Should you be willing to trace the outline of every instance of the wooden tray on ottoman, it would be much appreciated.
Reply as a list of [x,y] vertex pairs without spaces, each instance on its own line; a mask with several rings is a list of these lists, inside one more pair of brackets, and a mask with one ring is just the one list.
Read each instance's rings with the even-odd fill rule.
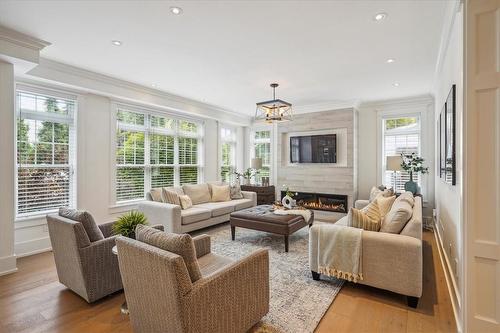
[[284,237],[285,245],[285,252],[288,252],[289,248],[289,235],[306,226],[312,226],[314,219],[314,214],[311,210],[311,217],[309,221],[305,221],[303,217],[298,215],[278,215],[273,213],[273,205],[261,205],[231,213],[230,220],[232,240],[235,240],[235,231],[236,227],[268,232],[285,236]]

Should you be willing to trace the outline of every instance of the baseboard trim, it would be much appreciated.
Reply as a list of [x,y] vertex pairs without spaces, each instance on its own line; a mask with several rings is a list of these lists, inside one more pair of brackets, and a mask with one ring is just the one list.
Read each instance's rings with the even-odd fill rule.
[[17,271],[16,259],[16,255],[10,255],[12,256],[8,256],[0,258],[0,276],[9,274],[13,273]]
[[24,257],[37,254],[44,252],[50,251],[51,249],[50,237],[43,237],[41,238],[33,239],[23,242],[15,243],[15,250],[17,257]]
[[459,312],[460,304],[457,304],[458,300],[458,296],[456,290],[456,285],[450,265],[442,244],[441,237],[439,233],[438,228],[434,228],[434,235],[437,246],[442,268],[443,268],[444,273],[448,291],[451,301],[457,329],[459,333],[463,333],[462,326],[460,320],[459,321],[460,316]]

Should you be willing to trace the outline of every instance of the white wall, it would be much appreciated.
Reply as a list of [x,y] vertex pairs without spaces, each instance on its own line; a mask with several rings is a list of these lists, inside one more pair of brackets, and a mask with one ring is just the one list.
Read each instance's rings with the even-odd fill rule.
[[[460,278],[463,262],[461,247],[463,243],[461,232],[462,208],[463,162],[462,143],[463,138],[462,131],[463,124],[462,120],[463,110],[463,13],[456,11],[457,6],[453,4],[451,13],[453,22],[449,31],[444,32],[441,51],[442,55],[438,67],[434,84],[435,104],[434,122],[436,123],[452,85],[456,83],[456,131],[457,185],[453,186],[446,183],[437,175],[435,175],[437,222],[437,229],[447,267],[451,271],[452,296],[455,305],[460,312],[461,300],[460,290],[463,283]],[[435,140],[436,152],[440,142]]]

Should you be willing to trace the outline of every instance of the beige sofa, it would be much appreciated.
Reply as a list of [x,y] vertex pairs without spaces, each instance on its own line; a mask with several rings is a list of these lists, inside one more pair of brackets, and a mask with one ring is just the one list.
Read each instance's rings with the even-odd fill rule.
[[[362,270],[364,279],[359,283],[391,291],[408,296],[408,305],[415,308],[422,293],[422,271],[423,267],[422,240],[422,204],[421,197],[415,197],[412,217],[407,223],[400,234],[396,234],[363,230],[362,237]],[[313,228],[310,233],[309,254],[310,266],[314,279],[319,279],[318,268],[318,244],[317,231]],[[358,200],[355,204],[356,208],[360,209],[369,204],[368,200]],[[347,226],[347,215],[335,223],[341,225]]]
[[[221,183],[211,183],[207,184],[200,184],[199,188],[196,192],[196,198],[192,197],[193,203],[193,207],[187,209],[183,209],[178,205],[171,204],[153,201],[151,196],[148,192],[147,199],[138,205],[138,210],[145,214],[150,225],[160,224],[164,226],[166,232],[181,233],[185,233],[221,223],[229,221],[230,213],[255,206],[257,205],[257,196],[255,192],[241,191],[244,198],[221,202],[211,202],[210,185],[215,184],[219,185]],[[189,186],[192,194],[193,190],[193,185],[189,185],[165,188],[184,196],[184,189]],[[200,198],[206,198],[201,201]],[[206,193],[202,192],[209,191]]]

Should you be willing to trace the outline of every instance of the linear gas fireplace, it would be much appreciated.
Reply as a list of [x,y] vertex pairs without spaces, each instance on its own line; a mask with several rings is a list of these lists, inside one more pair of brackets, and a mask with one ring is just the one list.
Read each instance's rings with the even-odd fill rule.
[[[347,213],[348,197],[347,195],[328,194],[318,193],[314,193],[300,192],[290,191],[295,194],[293,198],[299,206],[310,209],[327,211],[343,213]],[[286,191],[281,191],[281,199],[286,195]]]

